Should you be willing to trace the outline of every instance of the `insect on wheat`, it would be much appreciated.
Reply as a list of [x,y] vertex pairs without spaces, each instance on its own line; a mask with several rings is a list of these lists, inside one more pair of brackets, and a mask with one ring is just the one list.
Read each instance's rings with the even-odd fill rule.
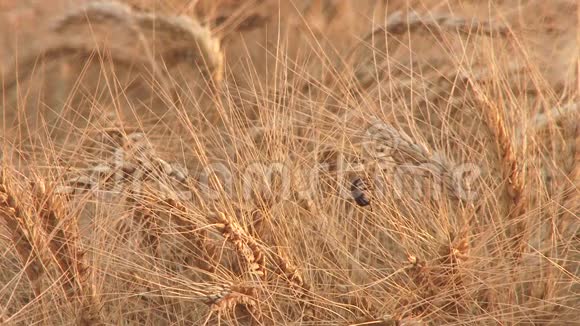
[[369,190],[367,186],[361,178],[357,178],[352,181],[350,189],[351,190],[351,194],[358,206],[365,206],[370,205],[370,200],[365,193],[365,190]]

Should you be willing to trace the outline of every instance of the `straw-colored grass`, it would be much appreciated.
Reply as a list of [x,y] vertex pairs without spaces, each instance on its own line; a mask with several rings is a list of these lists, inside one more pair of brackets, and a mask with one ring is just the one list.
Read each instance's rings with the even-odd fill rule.
[[8,1],[0,5],[0,164],[0,323],[8,325],[190,325],[566,325],[576,323],[580,301],[579,97],[578,8],[574,1],[343,1],[321,0],[277,1],[182,0],[74,1],[56,0],[50,4]]

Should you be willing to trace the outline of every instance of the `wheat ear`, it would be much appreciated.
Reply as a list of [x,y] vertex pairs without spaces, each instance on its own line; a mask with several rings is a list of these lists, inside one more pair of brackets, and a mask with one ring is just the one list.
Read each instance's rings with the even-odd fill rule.
[[[144,31],[151,31],[151,33],[167,33],[167,40],[172,40],[173,43],[169,43],[168,47],[162,55],[165,60],[172,59],[177,63],[182,61],[195,64],[206,69],[213,80],[217,85],[222,81],[224,70],[224,59],[219,40],[213,36],[210,30],[200,25],[197,21],[184,16],[158,16],[147,13],[136,15],[137,22]],[[158,51],[162,49],[155,49]]]
[[80,313],[78,317],[79,322],[84,325],[97,323],[100,319],[100,308],[89,282],[89,268],[83,259],[85,252],[81,249],[77,221],[74,215],[68,212],[64,198],[54,193],[53,188],[47,188],[44,182],[40,181],[34,185],[34,200],[38,217],[48,237],[48,247],[52,255],[55,264],[63,276],[62,286],[67,296],[71,301],[80,300]]
[[22,207],[18,201],[18,196],[13,192],[7,179],[5,171],[0,171],[0,215],[4,220],[7,228],[11,234],[13,243],[17,252],[25,267],[24,272],[31,283],[36,296],[40,295],[41,292],[39,282],[41,275],[43,274],[44,268],[40,258],[35,250],[34,240],[32,233],[34,226],[27,223],[28,218]]
[[[77,8],[54,20],[50,31],[39,44],[30,47],[21,58],[17,59],[12,67],[4,71],[3,75],[5,91],[11,89],[33,73],[38,60],[53,61],[75,54],[81,54],[89,58],[101,49],[99,42],[105,41],[106,37],[95,32],[97,24],[112,31],[118,27],[130,32],[128,38],[132,41],[138,41],[134,44],[117,44],[107,39],[105,46],[114,63],[139,69],[146,75],[152,74],[155,81],[161,83],[167,93],[173,95],[169,76],[163,67],[170,68],[181,62],[196,63],[198,67],[206,68],[208,73],[215,83],[221,82],[223,75],[223,56],[219,42],[208,29],[203,27],[195,20],[185,17],[161,16],[145,13],[134,12],[130,7],[116,1],[96,1]],[[155,40],[146,38],[149,35],[157,35]],[[88,35],[83,35],[82,30],[87,30]]]
[[413,172],[418,176],[428,177],[429,176],[434,177],[436,182],[441,182],[446,188],[451,196],[459,199],[460,197],[457,191],[457,185],[451,169],[454,164],[443,156],[438,154],[434,154],[426,145],[413,139],[403,131],[396,128],[382,121],[376,120],[367,130],[367,135],[369,139],[366,145],[370,144],[375,147],[371,149],[377,152],[369,153],[372,157],[372,161],[376,159],[380,164],[386,164],[386,167],[392,167],[393,164],[403,167],[413,168]]
[[[55,19],[51,24],[50,33],[46,34],[41,42],[34,44],[20,57],[16,59],[12,68],[8,69],[8,73],[4,74],[4,89],[12,89],[19,82],[30,76],[36,68],[36,64],[39,60],[50,62],[75,54],[80,54],[90,59],[100,49],[97,41],[99,35],[92,32],[100,25],[116,26],[137,32],[132,26],[130,9],[126,6],[115,2],[100,2],[90,2],[85,6],[69,12],[63,16]],[[150,57],[143,58],[138,52],[127,50],[124,45],[118,46],[107,44],[113,61],[124,66],[135,66],[139,69],[144,69],[154,63]],[[159,74],[157,69],[153,69],[154,77],[160,81],[166,78]],[[83,27],[90,23],[88,27],[90,35],[83,35]]]
[[447,29],[456,30],[463,33],[468,34],[476,31],[485,35],[506,35],[510,31],[508,27],[491,21],[480,21],[473,19],[468,19],[443,13],[433,13],[426,15],[421,15],[415,11],[411,11],[404,17],[401,11],[397,11],[387,17],[385,26],[378,27],[369,35],[364,39],[371,40],[372,36],[380,33],[385,33],[400,34],[408,31],[410,32],[420,28],[426,28],[432,31],[438,31],[442,29]]
[[290,261],[287,257],[280,252],[277,252],[273,258],[276,272],[282,279],[286,280],[297,294],[298,299],[303,299],[299,302],[305,304],[304,309],[306,317],[314,315],[313,309],[314,305],[311,301],[311,297],[309,295],[311,289],[311,285],[306,281],[298,269]]
[[[439,247],[439,256],[433,262],[427,262],[409,254],[408,259],[410,265],[406,267],[406,272],[416,289],[415,290],[420,296],[410,301],[416,300],[414,313],[423,313],[434,308],[431,302],[431,298],[436,294],[446,290],[450,287],[459,287],[463,286],[464,278],[460,266],[469,259],[469,243],[464,237],[459,239],[449,239],[454,242],[442,245]],[[437,309],[442,309],[454,311],[462,308],[456,305],[459,298],[452,295],[438,303]],[[408,304],[412,302],[405,302]]]
[[[196,64],[201,67],[206,69],[215,82],[219,83],[223,77],[223,56],[219,40],[213,36],[210,30],[202,26],[198,21],[185,16],[168,16],[136,11],[126,5],[116,1],[98,1],[89,3],[85,6],[75,9],[65,16],[57,20],[54,25],[54,30],[62,33],[68,29],[96,22],[106,24],[114,28],[116,24],[123,24],[146,45],[145,49],[150,60],[155,52],[165,61],[160,64],[168,67],[183,61]],[[149,40],[148,36],[156,37]]]
[[207,301],[213,311],[223,312],[226,311],[231,311],[238,305],[244,305],[251,315],[254,320],[259,324],[262,317],[261,310],[260,312],[257,299],[257,292],[255,288],[240,286],[227,286],[220,292],[209,295],[208,294]]
[[230,242],[241,257],[245,261],[250,272],[263,278],[266,276],[265,255],[257,241],[251,236],[233,219],[228,218],[226,214],[218,211],[217,213],[212,215],[210,219],[216,222],[215,226],[228,242]]
[[499,105],[486,98],[480,88],[475,85],[472,80],[468,79],[470,85],[474,91],[479,102],[483,110],[484,121],[495,137],[498,146],[502,173],[505,181],[507,181],[505,187],[509,202],[507,218],[509,225],[507,231],[513,245],[512,249],[515,259],[520,257],[525,245],[527,229],[526,222],[523,218],[526,212],[526,207],[528,200],[525,191],[525,186],[524,167],[521,160],[516,153],[512,135],[508,131],[502,112],[500,110]]
[[[367,44],[371,44],[374,39],[385,34],[401,34],[407,32],[411,32],[420,28],[424,28],[428,29],[430,33],[436,33],[446,29],[450,29],[458,31],[462,33],[470,34],[475,31],[482,33],[484,35],[509,35],[510,28],[506,26],[489,21],[480,21],[473,19],[469,20],[465,18],[442,13],[440,14],[421,15],[414,11],[410,11],[405,17],[400,10],[388,16],[385,25],[377,27],[362,39],[363,43]],[[349,51],[349,56],[356,52],[357,45]]]

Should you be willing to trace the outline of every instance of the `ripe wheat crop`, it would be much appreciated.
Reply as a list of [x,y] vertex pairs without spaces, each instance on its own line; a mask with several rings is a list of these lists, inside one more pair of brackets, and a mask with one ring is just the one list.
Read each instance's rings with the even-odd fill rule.
[[34,2],[7,1],[0,5],[0,325],[496,325],[567,325],[576,323],[580,305],[580,168],[578,5],[572,0],[481,1],[221,0],[99,0]]

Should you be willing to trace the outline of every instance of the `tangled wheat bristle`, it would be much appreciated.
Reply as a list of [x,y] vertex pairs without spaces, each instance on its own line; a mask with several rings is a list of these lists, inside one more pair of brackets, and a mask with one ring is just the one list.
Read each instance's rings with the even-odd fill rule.
[[177,224],[182,230],[180,230],[183,236],[187,238],[187,245],[190,253],[195,255],[192,259],[198,267],[209,272],[215,272],[217,265],[218,249],[210,242],[206,230],[201,228],[191,219],[192,215],[185,205],[176,199],[167,199],[161,203],[160,208],[169,214],[169,218]]
[[[72,56],[95,57],[111,71],[89,66],[82,82],[112,84],[110,98],[106,86],[85,104],[83,96],[93,90],[78,84],[79,94],[62,108],[45,105],[59,121],[46,123],[46,130],[64,130],[65,136],[36,141],[8,150],[7,157],[29,156],[0,183],[0,219],[15,253],[7,253],[0,279],[9,279],[0,295],[0,322],[67,324],[179,324],[185,322],[220,324],[398,325],[564,323],[574,320],[574,276],[577,229],[556,235],[557,222],[571,221],[576,228],[579,132],[576,126],[573,164],[559,152],[563,120],[579,109],[576,105],[539,114],[519,127],[508,115],[525,117],[559,98],[568,98],[569,88],[526,90],[542,80],[541,69],[534,69],[537,54],[524,34],[494,20],[484,21],[435,12],[440,1],[425,0],[426,13],[403,9],[387,17],[384,26],[374,29],[373,22],[383,20],[386,11],[415,5],[406,1],[351,5],[344,1],[310,1],[307,11],[268,13],[268,26],[245,35],[237,34],[239,23],[268,1],[224,2],[237,8],[222,15],[222,1],[189,2],[182,10],[193,11],[207,3],[216,10],[202,19],[218,26],[211,31],[188,17],[160,14],[180,3],[145,5],[156,12],[143,12],[116,1],[86,1],[62,15],[52,17],[48,37],[21,48],[20,65],[5,71],[9,97],[20,95],[18,83],[27,78],[32,90],[37,86],[34,65],[66,63],[61,76],[50,65],[45,84],[70,77],[70,69],[80,70]],[[478,195],[468,200],[460,196],[456,177],[464,162],[484,171],[484,176],[473,181]],[[217,84],[224,78],[223,51],[228,50],[229,80],[220,91],[198,96],[198,85]],[[458,8],[449,3],[449,11],[482,16],[496,8],[473,3]],[[52,282],[30,300],[28,286],[18,286],[24,272],[27,278]],[[49,175],[66,186],[55,190],[48,178],[35,177],[35,189],[16,173]],[[432,179],[447,196],[418,200],[413,191],[430,192]],[[351,193],[365,209],[352,205],[341,183],[356,173]],[[26,108],[14,110],[43,117],[42,102],[26,101]],[[271,169],[248,169],[254,165],[290,164],[289,174]],[[159,103],[150,93],[163,94],[167,90],[180,101]],[[81,109],[89,128],[67,113]],[[530,139],[528,134],[545,127],[549,137]],[[8,131],[35,136],[24,123]],[[292,177],[287,197],[276,195],[285,188],[285,176]],[[114,111],[116,123],[94,121]],[[399,190],[392,175],[415,188]],[[385,182],[379,201],[372,182]],[[228,170],[204,174],[215,162]],[[378,152],[369,152],[364,136],[370,136]],[[42,276],[29,275],[25,268],[37,265]],[[499,1],[497,16],[504,16],[504,1]],[[501,105],[505,90],[512,106]],[[215,35],[231,42],[223,49]],[[503,55],[517,48],[504,66]],[[548,19],[555,25],[566,12]],[[295,6],[279,1],[280,9]],[[148,81],[162,89],[148,89]],[[518,12],[527,5],[508,8]],[[498,147],[487,152],[490,141]],[[128,226],[120,234],[118,223]],[[548,237],[535,236],[549,230]]]
[[464,283],[464,276],[461,268],[461,264],[468,260],[469,245],[466,239],[458,239],[455,243],[442,245],[439,250],[439,257],[432,262],[428,262],[411,255],[407,256],[410,264],[407,269],[407,274],[415,287],[413,296],[407,304],[412,304],[414,307],[413,313],[420,315],[432,309],[441,309],[452,312],[460,311],[465,308],[457,306],[460,293],[451,292],[446,296],[437,300],[434,299],[446,289],[462,287]]

